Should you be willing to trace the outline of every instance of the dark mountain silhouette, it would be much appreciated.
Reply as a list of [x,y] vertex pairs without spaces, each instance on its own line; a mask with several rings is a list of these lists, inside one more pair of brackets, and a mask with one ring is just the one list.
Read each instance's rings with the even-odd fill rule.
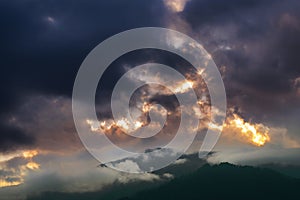
[[184,154],[177,160],[179,161],[183,160],[185,161],[181,164],[177,164],[175,163],[154,172],[153,173],[155,174],[162,175],[166,173],[168,173],[172,174],[176,177],[183,176],[181,175],[186,175],[192,173],[196,171],[205,164],[207,164],[206,160],[200,159],[199,158],[197,153],[195,154]]
[[202,167],[194,173],[174,179],[168,183],[154,189],[141,192],[130,198],[124,197],[129,200],[142,200],[153,199],[157,200],[170,199],[174,200],[189,199],[244,199],[273,199],[298,199],[298,192],[300,188],[300,180],[286,176],[272,170],[263,168],[247,167],[235,166],[228,163],[224,163],[214,166],[206,165]]
[[274,170],[291,177],[298,178],[300,179],[300,166],[281,164],[269,163],[271,164],[266,164],[259,166],[262,167]]
[[[125,184],[116,183],[98,192],[74,193],[65,193],[51,192],[43,193],[38,196],[28,198],[28,200],[104,200],[113,199],[116,200],[161,200],[170,199],[174,200],[197,199],[241,199],[246,200],[273,199],[298,199],[298,192],[300,188],[300,179],[290,177],[270,169],[244,166],[237,166],[227,163],[216,165],[203,164],[199,169],[192,170],[191,163],[187,162],[187,167],[183,164],[170,166],[170,170],[174,172],[185,171],[184,175],[179,175],[171,181],[143,182],[133,182]],[[160,174],[167,172],[162,170],[155,173]]]

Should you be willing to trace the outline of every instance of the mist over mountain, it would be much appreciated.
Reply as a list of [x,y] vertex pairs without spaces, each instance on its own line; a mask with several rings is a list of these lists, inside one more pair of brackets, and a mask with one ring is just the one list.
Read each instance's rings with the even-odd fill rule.
[[298,190],[300,186],[300,179],[290,176],[268,168],[262,167],[239,166],[228,163],[223,163],[216,165],[211,165],[201,160],[196,162],[195,159],[191,159],[194,155],[189,155],[187,158],[183,157],[177,163],[172,165],[165,169],[153,173],[162,176],[165,174],[173,174],[174,178],[169,180],[165,179],[156,180],[149,182],[141,181],[131,182],[124,184],[117,182],[104,188],[100,191],[96,192],[76,193],[68,193],[48,192],[35,196],[28,197],[28,200],[46,200],[50,199],[63,200],[99,200],[125,200],[170,199],[251,199],[295,199],[298,194]]

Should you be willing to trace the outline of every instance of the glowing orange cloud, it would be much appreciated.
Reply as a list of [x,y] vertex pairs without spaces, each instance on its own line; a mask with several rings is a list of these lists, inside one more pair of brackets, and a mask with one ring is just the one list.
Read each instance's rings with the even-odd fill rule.
[[188,0],[164,0],[165,5],[172,11],[175,12],[180,12],[184,10],[185,6],[185,5]]
[[32,161],[32,158],[38,155],[38,151],[36,150],[31,150],[27,151],[24,151],[22,154],[24,158],[29,160],[29,161],[26,165],[27,168],[32,170],[36,170],[40,168],[40,164],[37,163]]
[[239,138],[243,141],[248,142],[254,145],[258,146],[262,146],[269,142],[271,138],[270,139],[269,132],[269,128],[266,126],[262,124],[252,124],[248,122],[244,122],[246,121],[238,115],[233,113],[232,117],[228,118],[226,123],[223,125],[225,133],[226,132],[231,132],[233,131],[237,133]]
[[22,154],[24,158],[32,158],[37,155],[38,155],[38,151],[34,150],[30,150],[28,151],[24,151]]
[[94,132],[100,131],[100,129],[104,131],[109,131],[113,128],[119,127],[120,128],[124,131],[134,131],[144,126],[144,123],[140,121],[136,121],[132,123],[131,123],[125,118],[121,118],[123,119],[116,120],[116,122],[112,120],[107,121],[103,121],[99,123],[95,122],[94,122],[91,120],[86,120],[86,123],[90,126],[90,130]]
[[176,88],[174,90],[175,93],[184,93],[191,89],[192,87],[193,89],[194,82],[190,81],[185,81],[180,83],[178,84],[180,85],[176,86]]
[[23,181],[19,180],[21,181],[17,181],[9,182],[5,180],[1,179],[0,180],[0,188],[4,187],[17,186],[23,183]]
[[[9,159],[5,161],[7,161],[14,158],[21,157],[22,157],[27,160],[27,164],[22,165],[18,166],[18,168],[7,169],[12,171],[15,173],[13,175],[3,176],[5,177],[0,177],[0,188],[3,187],[17,186],[23,183],[24,181],[24,177],[28,171],[29,170],[37,170],[40,168],[40,164],[37,163],[33,161],[33,157],[37,156],[38,155],[38,151],[36,150],[29,150],[21,152],[20,152],[14,155],[10,155]],[[0,169],[6,169],[6,166],[7,167],[4,162],[2,163],[0,163]],[[11,179],[13,178],[16,180],[14,181],[8,181],[6,180]]]
[[151,108],[151,104],[144,102],[142,107],[142,111],[145,113],[149,112]]
[[40,165],[38,163],[34,162],[30,162],[26,164],[26,167],[32,170],[36,170],[40,168]]

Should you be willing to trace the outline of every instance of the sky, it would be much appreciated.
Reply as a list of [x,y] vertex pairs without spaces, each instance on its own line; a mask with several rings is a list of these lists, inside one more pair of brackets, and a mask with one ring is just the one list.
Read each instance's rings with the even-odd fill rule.
[[[179,31],[193,38],[203,46],[214,61],[219,70],[225,86],[227,106],[227,120],[220,126],[223,130],[220,138],[211,155],[207,158],[210,163],[228,162],[252,165],[272,163],[299,165],[300,141],[300,126],[298,122],[300,114],[300,56],[300,2],[296,0],[155,0],[148,1],[134,0],[86,1],[82,0],[74,1],[59,0],[45,1],[31,0],[15,1],[3,0],[0,4],[0,25],[1,29],[0,46],[1,57],[0,104],[0,199],[24,199],[27,195],[47,191],[77,192],[98,190],[117,181],[125,183],[137,180],[155,181],[169,179],[173,175],[168,173],[160,175],[145,173],[141,175],[123,173],[107,168],[96,167],[101,164],[86,151],[76,131],[72,114],[72,91],[76,75],[83,61],[92,49],[109,37],[126,30],[143,27],[162,27]],[[101,129],[111,140],[125,148],[138,147],[149,149],[153,141],[157,145],[163,145],[172,138],[178,122],[178,102],[168,89],[156,86],[142,87],[133,100],[132,105],[136,106],[141,116],[132,129],[137,129],[149,124],[148,114],[151,109],[155,115],[167,115],[168,126],[164,127],[156,139],[147,141],[129,139],[123,132],[130,129],[125,119],[113,120],[109,104],[113,89],[118,79],[126,72],[138,65],[155,62],[168,65],[179,71],[188,78],[189,82],[175,81],[172,85],[175,92],[179,94],[189,93],[191,89],[200,88],[197,94],[200,111],[188,106],[184,112],[201,116],[201,127],[195,141],[187,153],[196,153],[203,139],[203,130],[216,128],[209,123],[210,112],[210,101],[206,86],[201,77],[191,70],[191,65],[185,60],[170,53],[158,50],[147,49],[131,52],[122,56],[112,63],[101,79],[102,87],[97,89],[96,100],[96,108],[100,124],[87,120],[85,124],[96,135]],[[112,164],[134,171],[141,169],[138,159],[125,159]],[[128,80],[147,80],[153,78],[150,69],[146,69],[145,73],[129,75]],[[152,124],[154,129],[163,125]],[[152,106],[158,103],[163,107]]]

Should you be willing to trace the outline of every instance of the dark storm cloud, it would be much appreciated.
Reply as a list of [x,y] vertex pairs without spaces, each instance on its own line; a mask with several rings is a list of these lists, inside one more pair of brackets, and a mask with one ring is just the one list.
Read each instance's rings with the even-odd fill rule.
[[17,148],[22,148],[30,146],[34,144],[34,138],[31,136],[27,134],[22,130],[16,127],[7,125],[8,124],[0,123],[1,132],[0,141],[0,152],[3,152],[15,150]]
[[77,137],[72,117],[71,102],[70,98],[53,96],[35,96],[31,97],[23,97],[24,102],[17,107],[10,115],[3,115],[3,121],[1,122],[0,147],[0,153],[7,153],[17,150],[38,149],[42,151],[62,153],[75,152],[82,149],[82,146],[78,137]]
[[[63,95],[70,97],[77,70],[85,57],[95,46],[108,37],[114,34],[127,29],[145,26],[165,26],[163,17],[170,15],[164,6],[162,0],[146,1],[135,0],[89,1],[78,1],[70,2],[65,0],[43,1],[32,0],[24,1],[7,1],[1,1],[0,12],[1,41],[0,51],[2,58],[2,69],[0,83],[1,98],[0,103],[0,145],[0,149],[4,150],[15,144],[19,147],[32,144],[37,134],[31,134],[36,122],[40,125],[39,129],[41,133],[49,134],[55,131],[53,125],[43,121],[35,111],[35,105],[31,104],[30,109],[23,113],[16,111],[26,123],[26,132],[15,126],[6,124],[9,114],[19,109],[20,105],[24,105],[25,97],[32,94],[57,95]],[[256,118],[264,118],[280,121],[289,115],[293,117],[292,125],[300,111],[293,111],[292,116],[289,110],[295,110],[290,104],[299,105],[299,99],[296,95],[293,80],[300,76],[300,58],[298,54],[300,50],[300,19],[299,15],[300,3],[296,0],[283,1],[279,0],[231,0],[227,1],[217,0],[192,0],[187,2],[184,12],[176,14],[188,23],[212,56],[219,67],[226,66],[224,77],[229,106],[236,106],[242,109],[250,116],[256,115]],[[190,64],[165,53],[148,50],[143,52],[135,52],[116,60],[103,78],[102,82],[105,89],[97,94],[96,103],[105,106],[114,84],[122,74],[124,65],[136,65],[151,61],[172,66],[176,69],[183,69]],[[73,129],[69,122],[64,126],[52,120],[50,115],[41,116],[55,124],[63,131],[64,139]],[[109,111],[105,111],[105,118],[111,116]],[[54,113],[54,118],[59,119],[60,113]],[[52,102],[44,102],[47,106]],[[54,110],[58,109],[54,106],[50,106]]]
[[30,147],[35,148],[42,150],[55,152],[62,153],[75,152],[81,150],[82,146],[76,132],[72,117],[71,102],[69,98],[62,97],[44,96],[34,96],[26,99],[26,103],[21,105],[19,109],[14,113],[16,117],[14,124],[22,130],[27,132],[29,134],[35,139],[35,143]]
[[[143,26],[155,26],[159,25],[159,20],[154,16],[162,11],[162,6],[160,1],[143,2],[135,0],[133,1],[78,1],[70,3],[69,1],[33,1],[2,1],[0,11],[1,42],[2,66],[1,91],[6,99],[14,99],[14,94],[28,90],[33,91],[39,91],[46,93],[71,94],[73,82],[77,71],[86,54],[99,43],[108,37],[114,34],[127,29]],[[2,101],[4,105],[10,101]]]
[[296,93],[294,88],[293,81],[300,76],[300,58],[298,54],[300,51],[300,17],[299,13],[300,5],[299,1],[292,0],[284,1],[277,0],[273,1],[265,0],[266,1],[251,0],[241,1],[237,0],[225,1],[218,0],[214,1],[208,1],[204,0],[200,1],[195,0],[187,3],[185,9],[180,15],[192,28],[193,31],[197,34],[207,50],[211,52],[216,63],[220,68],[225,65],[224,78],[228,99],[229,106],[237,106],[250,116],[255,116],[259,120],[287,121],[285,118],[299,106],[299,97]]
[[[233,45],[232,49],[228,51],[216,51],[214,54],[219,65],[224,64],[229,64],[234,68],[230,75],[233,80],[236,80],[244,85],[268,92],[283,92],[290,89],[290,84],[286,78],[296,78],[300,73],[300,68],[298,67],[300,60],[297,53],[300,49],[299,44],[300,44],[299,27],[300,24],[298,11],[300,7],[300,3],[293,1],[263,1],[251,0],[241,1],[237,0],[227,1],[220,1],[192,1],[187,4],[185,11],[182,15],[194,28],[200,32],[200,37],[206,39],[207,48],[212,50],[220,45]],[[213,35],[217,33],[215,33],[203,30],[208,24],[212,30],[216,27],[219,27],[220,34],[224,36]],[[235,32],[230,36],[229,31]],[[204,35],[209,33],[212,35]]]
[[[121,31],[142,26],[160,26],[160,20],[155,16],[159,13],[162,13],[163,5],[160,0],[151,1],[138,1],[140,0],[122,1],[115,0],[109,1],[86,1],[82,0],[72,2],[64,0],[44,1],[33,0],[23,1],[10,1],[6,0],[0,2],[0,21],[1,33],[0,40],[1,66],[0,91],[1,95],[0,104],[0,119],[2,122],[0,125],[0,150],[4,150],[8,148],[13,148],[14,144],[20,146],[32,143],[32,138],[14,126],[10,127],[3,122],[8,120],[8,115],[18,109],[19,106],[24,104],[25,97],[35,94],[40,94],[63,95],[70,96],[77,70],[85,57],[95,46],[108,37]],[[26,116],[29,120],[32,117],[29,111]]]
[[215,0],[211,1],[207,0],[194,0],[187,2],[184,12],[182,14],[191,24],[194,27],[209,23],[218,23],[222,21],[225,21],[229,19],[240,20],[235,17],[250,10],[253,10],[259,7],[264,7],[266,8],[270,6],[270,4],[280,1],[281,0],[242,0],[244,1],[236,0],[231,0],[227,1],[219,0]]

